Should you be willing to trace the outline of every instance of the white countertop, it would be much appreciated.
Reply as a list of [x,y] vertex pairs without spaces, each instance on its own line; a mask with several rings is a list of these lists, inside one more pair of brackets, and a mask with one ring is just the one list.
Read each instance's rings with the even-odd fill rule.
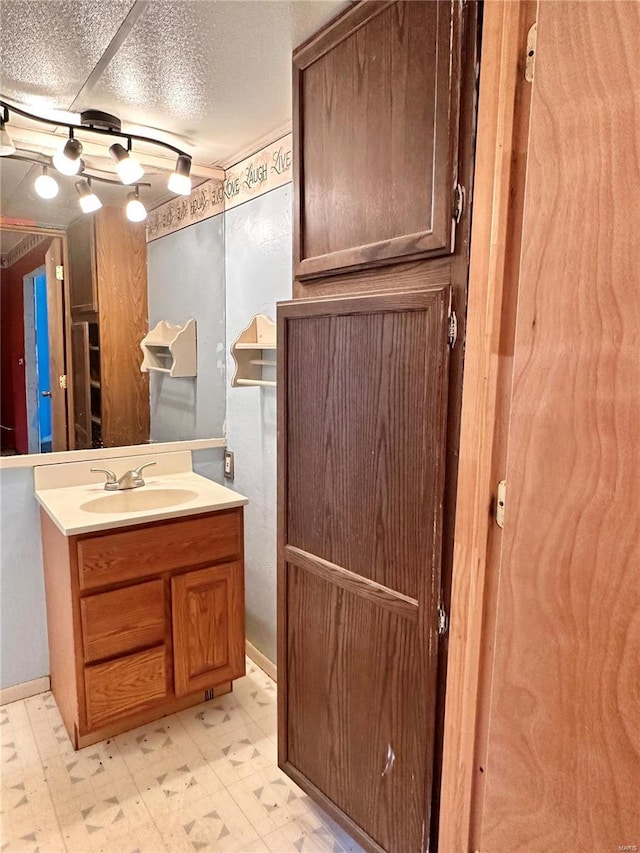
[[[90,465],[112,469],[117,476],[147,460],[136,458],[111,459],[102,464],[98,461],[90,463],[73,463],[36,470],[36,482],[35,497],[60,530],[68,536],[97,531],[118,528],[160,520],[176,518],[242,506],[248,503],[248,498],[191,471],[191,453],[183,452],[174,454],[149,455],[148,461],[156,461],[157,465],[142,472],[146,485],[131,490],[105,491],[104,486],[105,475],[90,473]],[[172,490],[180,500],[174,504],[122,510],[122,506],[142,501],[151,504],[157,499],[161,504],[171,499]],[[109,512],[109,502],[113,502],[117,511]]]

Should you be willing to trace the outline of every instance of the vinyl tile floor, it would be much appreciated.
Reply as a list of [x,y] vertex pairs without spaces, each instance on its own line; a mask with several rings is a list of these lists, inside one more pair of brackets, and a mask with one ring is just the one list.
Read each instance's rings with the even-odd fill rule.
[[47,693],[0,707],[0,727],[2,751],[0,815],[0,851],[29,851],[33,853],[92,853],[144,853],[210,851],[288,853],[361,853],[361,848],[276,767],[276,684],[249,660],[245,677],[234,682],[234,692],[75,752],[70,743],[52,695]]

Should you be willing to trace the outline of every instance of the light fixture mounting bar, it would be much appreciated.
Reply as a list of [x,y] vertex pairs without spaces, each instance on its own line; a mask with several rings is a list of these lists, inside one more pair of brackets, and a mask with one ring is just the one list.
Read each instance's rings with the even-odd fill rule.
[[[61,121],[60,119],[51,119],[37,115],[0,99],[0,106],[4,110],[41,123],[58,127],[65,127],[70,131],[78,130],[87,133],[94,133],[113,137],[118,136],[125,139],[129,139],[161,147],[178,155],[186,157],[191,161],[191,155],[179,148],[169,143],[148,137],[132,133],[128,133],[105,126],[79,124]],[[103,125],[110,120],[120,123],[117,117],[98,111],[90,110],[83,112],[81,116],[90,115],[103,117]]]
[[[51,158],[45,155],[33,156],[29,156],[22,154],[13,154],[6,157],[8,159],[31,163],[38,165],[47,167],[51,165]],[[124,189],[129,187],[123,186],[121,180],[114,180],[95,175],[84,170],[77,175],[67,176],[76,179],[79,177],[117,186]],[[138,181],[135,183],[140,187],[151,187],[151,183]]]

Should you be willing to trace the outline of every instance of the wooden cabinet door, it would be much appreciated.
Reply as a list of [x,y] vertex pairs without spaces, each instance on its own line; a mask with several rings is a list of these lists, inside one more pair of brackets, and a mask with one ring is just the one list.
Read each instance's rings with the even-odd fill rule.
[[91,448],[91,409],[90,386],[89,347],[89,324],[83,321],[71,324],[71,351],[72,359],[71,378],[74,407],[74,425],[75,449]]
[[84,215],[70,225],[67,231],[69,267],[69,286],[71,309],[72,313],[97,312],[98,308],[97,281],[96,276],[94,234],[94,224],[93,217]]
[[370,849],[407,853],[422,851],[429,843],[435,709],[448,369],[448,287],[428,291],[285,303],[278,307],[279,518],[278,605],[279,766]]
[[242,562],[233,562],[188,573],[171,578],[175,696],[184,696],[245,675],[244,590],[244,575]]
[[459,69],[458,54],[461,3],[407,1],[359,4],[293,54],[295,208],[294,273],[297,278],[306,278],[408,258],[445,254],[452,250],[453,220],[453,195],[456,173]]

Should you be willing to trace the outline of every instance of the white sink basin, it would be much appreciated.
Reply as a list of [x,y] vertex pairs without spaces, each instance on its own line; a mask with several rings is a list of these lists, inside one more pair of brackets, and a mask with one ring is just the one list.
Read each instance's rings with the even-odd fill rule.
[[197,492],[191,490],[175,488],[157,489],[150,490],[140,487],[141,488],[107,493],[102,496],[88,501],[80,505],[80,509],[86,512],[108,514],[134,512],[178,506],[192,500],[198,496]]

